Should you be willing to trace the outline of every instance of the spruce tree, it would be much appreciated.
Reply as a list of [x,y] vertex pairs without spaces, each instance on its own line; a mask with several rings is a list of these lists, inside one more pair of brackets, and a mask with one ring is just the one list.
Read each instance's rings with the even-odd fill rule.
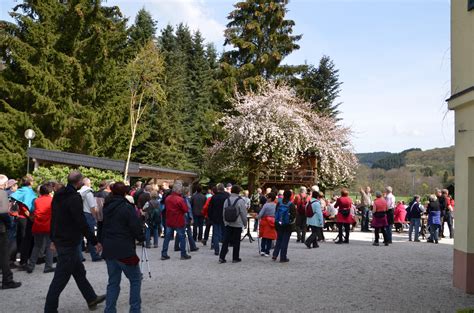
[[[119,67],[127,61],[123,51],[126,46],[126,22],[117,7],[103,7],[100,1],[74,0],[63,2],[52,0],[38,1],[26,0],[12,10],[15,23],[1,22],[0,51],[5,68],[0,72],[0,119],[11,122],[9,126],[1,125],[2,131],[7,131],[9,135],[6,139],[1,137],[0,152],[5,156],[0,163],[0,171],[16,176],[22,175],[25,156],[25,145],[22,141],[24,129],[31,126],[38,135],[32,144],[36,146],[106,156],[123,156],[127,142],[121,139],[122,125],[127,116],[118,114],[126,104],[120,92],[124,84]],[[13,139],[18,142],[13,145],[8,142]]]
[[129,30],[130,43],[132,47],[143,47],[147,42],[155,40],[157,26],[157,21],[154,20],[149,12],[142,8],[138,12],[135,18],[134,26],[133,24]]
[[339,74],[332,60],[327,56],[323,56],[320,61],[318,66],[316,67],[312,65],[308,66],[301,76],[301,79],[297,79],[296,86],[298,95],[312,104],[313,110],[328,116],[336,118],[339,113],[338,108],[341,103],[335,103],[335,101],[339,96],[341,83],[339,80]]
[[293,35],[294,21],[285,18],[288,0],[245,0],[234,5],[235,9],[227,16],[230,21],[225,32],[225,46],[233,46],[232,50],[225,52],[222,57],[222,75],[226,78],[221,87],[224,92],[231,92],[236,84],[240,90],[254,89],[260,80],[274,78],[278,73],[278,69],[283,59],[293,51],[299,49],[297,42],[301,39],[301,35]]

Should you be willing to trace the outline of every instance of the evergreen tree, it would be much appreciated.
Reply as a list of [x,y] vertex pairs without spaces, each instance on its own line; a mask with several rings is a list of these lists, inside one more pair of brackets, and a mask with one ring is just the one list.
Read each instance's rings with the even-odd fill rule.
[[143,47],[147,42],[155,40],[157,26],[157,21],[153,19],[150,13],[143,8],[138,11],[135,20],[134,25],[131,26],[129,30],[129,34],[131,46],[136,48],[139,47]]
[[124,83],[119,70],[120,66],[127,61],[123,51],[126,46],[126,22],[117,7],[103,7],[100,1],[74,0],[63,2],[52,0],[38,1],[26,0],[12,10],[15,23],[1,22],[0,52],[4,67],[0,74],[0,120],[12,122],[8,125],[0,125],[2,132],[9,135],[0,137],[1,142],[0,146],[1,152],[5,157],[0,162],[0,171],[16,176],[21,175],[25,158],[25,145],[21,144],[25,127],[32,127],[38,135],[34,142],[35,146],[107,156],[123,156],[126,140],[121,140],[122,126],[126,116],[116,113],[127,105],[122,96],[122,87]]
[[294,20],[285,19],[287,0],[245,0],[234,5],[235,9],[227,16],[230,21],[225,32],[225,45],[235,48],[224,53],[222,59],[222,74],[226,79],[221,87],[225,93],[232,92],[236,84],[241,91],[255,88],[260,80],[274,78],[278,73],[278,69],[283,59],[293,51],[300,48],[296,42],[301,39],[301,35],[293,35]]
[[327,56],[323,56],[321,59],[318,67],[310,65],[306,69],[302,74],[300,79],[296,79],[296,87],[298,95],[307,101],[312,104],[312,109],[324,115],[336,118],[339,113],[338,108],[341,103],[335,103],[335,100],[339,97],[340,87],[342,83],[339,80],[339,74],[332,60]]

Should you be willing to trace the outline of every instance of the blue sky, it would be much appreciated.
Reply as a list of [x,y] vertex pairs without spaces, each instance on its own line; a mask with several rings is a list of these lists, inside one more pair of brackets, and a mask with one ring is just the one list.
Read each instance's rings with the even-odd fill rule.
[[[289,56],[284,62],[291,64],[311,63],[316,65],[324,54],[330,56],[340,71],[340,78],[343,83],[340,98],[343,124],[351,127],[354,133],[353,144],[357,152],[388,151],[397,152],[414,147],[425,149],[454,145],[454,113],[448,112],[445,100],[450,94],[450,81],[449,0],[291,0],[288,6],[289,12],[287,16],[296,22],[295,33],[304,34],[300,43],[301,49]],[[104,5],[117,5],[132,22],[137,11],[143,7],[151,12],[161,29],[167,24],[187,23],[192,29],[200,29],[207,39],[215,43],[218,51],[222,51],[223,35],[227,14],[232,10],[234,1],[219,0],[107,0]],[[8,12],[19,0],[2,0],[0,6],[0,19],[9,19]]]

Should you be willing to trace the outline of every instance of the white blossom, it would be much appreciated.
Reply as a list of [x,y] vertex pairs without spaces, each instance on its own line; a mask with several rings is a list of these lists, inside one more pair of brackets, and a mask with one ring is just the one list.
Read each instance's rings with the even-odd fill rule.
[[222,166],[230,168],[243,166],[259,171],[276,168],[281,169],[297,167],[302,157],[308,153],[316,155],[318,162],[318,174],[320,183],[325,186],[336,186],[349,182],[354,176],[357,163],[349,141],[351,133],[349,128],[340,126],[333,118],[319,115],[311,109],[310,104],[298,98],[293,90],[285,85],[278,86],[272,82],[264,82],[258,91],[245,94],[237,93],[233,101],[233,112],[222,117],[218,122],[224,129],[226,136],[224,140],[215,144],[210,151],[210,159],[226,154],[228,159]]

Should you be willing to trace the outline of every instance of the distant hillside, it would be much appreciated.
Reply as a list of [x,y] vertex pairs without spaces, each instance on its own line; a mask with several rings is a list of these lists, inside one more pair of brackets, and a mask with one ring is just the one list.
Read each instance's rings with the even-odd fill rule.
[[395,153],[385,152],[373,152],[371,153],[361,153],[355,155],[357,156],[359,163],[369,166],[367,167],[372,167],[373,164],[378,161],[394,154]]
[[426,167],[432,168],[433,172],[438,172],[439,170],[454,169],[454,147],[448,147],[446,148],[437,148],[424,151],[418,148],[407,149],[399,153],[382,152],[378,152],[357,154],[360,163],[365,165],[370,168],[378,168],[386,170],[394,169],[404,167],[420,169]]
[[391,185],[398,195],[426,194],[433,192],[434,188],[447,187],[453,188],[454,184],[454,146],[443,148],[437,148],[424,151],[420,149],[411,149],[398,153],[380,152],[357,154],[360,163],[355,180],[353,183],[353,188],[360,188],[360,186],[371,186],[376,190],[383,190],[384,186]]

